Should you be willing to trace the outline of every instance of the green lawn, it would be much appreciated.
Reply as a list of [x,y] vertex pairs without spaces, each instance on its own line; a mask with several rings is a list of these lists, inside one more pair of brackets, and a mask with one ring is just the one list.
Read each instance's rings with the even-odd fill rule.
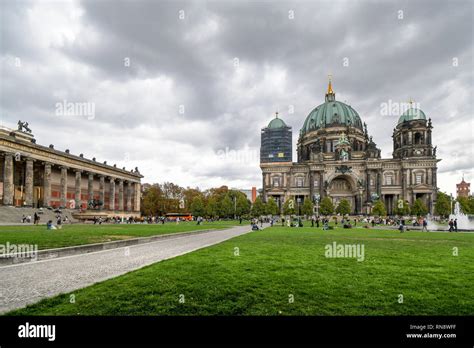
[[[393,315],[474,315],[474,234],[405,232],[358,229],[347,230],[339,229],[324,232],[315,228],[290,228],[274,227],[258,232],[253,232],[195,252],[157,263],[127,274],[74,292],[76,303],[69,303],[70,294],[64,294],[11,313],[17,315]],[[361,262],[351,258],[325,258],[325,245],[335,242],[345,244],[364,244],[365,260]],[[453,256],[453,247],[458,248],[459,256]],[[180,303],[180,295],[184,295],[184,303]],[[399,295],[403,295],[403,303],[399,303]],[[236,247],[240,256],[235,255]]]
[[207,229],[218,229],[232,226],[239,223],[234,221],[220,221],[209,223],[205,222],[199,226],[194,222],[181,222],[177,225],[176,223],[154,224],[104,224],[100,225],[84,224],[64,225],[62,229],[58,230],[47,230],[45,225],[33,226],[35,225],[15,226],[0,226],[0,244],[4,244],[8,242],[11,244],[37,244],[39,249],[46,249],[103,242],[156,235],[191,231]]

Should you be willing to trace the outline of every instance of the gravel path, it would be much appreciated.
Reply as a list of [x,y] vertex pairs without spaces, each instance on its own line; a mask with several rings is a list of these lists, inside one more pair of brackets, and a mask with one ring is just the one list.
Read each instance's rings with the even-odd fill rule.
[[182,236],[129,247],[124,247],[115,249],[34,262],[0,267],[0,313],[23,307],[29,304],[37,302],[41,299],[76,290],[104,280],[112,278],[143,267],[150,264],[191,252],[195,250],[219,243],[228,239],[250,232],[250,226],[246,225],[223,230],[211,231],[199,234]]

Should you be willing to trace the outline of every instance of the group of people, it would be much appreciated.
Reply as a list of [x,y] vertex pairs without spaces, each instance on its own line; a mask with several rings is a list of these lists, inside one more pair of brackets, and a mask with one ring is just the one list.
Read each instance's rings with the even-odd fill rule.
[[457,219],[450,219],[448,223],[449,227],[449,232],[458,232]]
[[[30,223],[32,219],[31,215],[23,215],[21,221],[23,223]],[[39,223],[40,219],[39,213],[35,212],[33,218],[33,222],[36,226]]]

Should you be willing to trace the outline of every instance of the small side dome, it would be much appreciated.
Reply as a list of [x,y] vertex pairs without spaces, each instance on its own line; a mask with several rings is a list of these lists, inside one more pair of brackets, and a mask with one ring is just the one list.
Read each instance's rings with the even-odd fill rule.
[[409,108],[408,110],[403,113],[400,117],[398,121],[398,124],[405,122],[416,120],[426,120],[426,116],[422,110],[421,109],[413,108]]
[[269,125],[268,123],[268,128],[272,129],[276,129],[283,128],[287,127],[287,126],[283,120],[279,118],[278,117],[278,111],[276,114],[276,117],[270,121]]

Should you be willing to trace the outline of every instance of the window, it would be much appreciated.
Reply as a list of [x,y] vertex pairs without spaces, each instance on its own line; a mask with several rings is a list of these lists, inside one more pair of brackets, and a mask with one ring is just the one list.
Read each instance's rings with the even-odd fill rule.
[[272,180],[272,186],[275,187],[280,187],[280,178],[278,177],[274,177]]
[[421,184],[422,182],[422,174],[416,174],[415,177],[415,183],[417,184]]
[[319,187],[319,181],[318,180],[314,180],[313,184],[315,188]]
[[387,185],[391,185],[393,184],[392,175],[387,175],[385,178],[385,184]]
[[304,179],[301,177],[297,177],[296,180],[296,186],[299,187],[303,187],[304,183]]

